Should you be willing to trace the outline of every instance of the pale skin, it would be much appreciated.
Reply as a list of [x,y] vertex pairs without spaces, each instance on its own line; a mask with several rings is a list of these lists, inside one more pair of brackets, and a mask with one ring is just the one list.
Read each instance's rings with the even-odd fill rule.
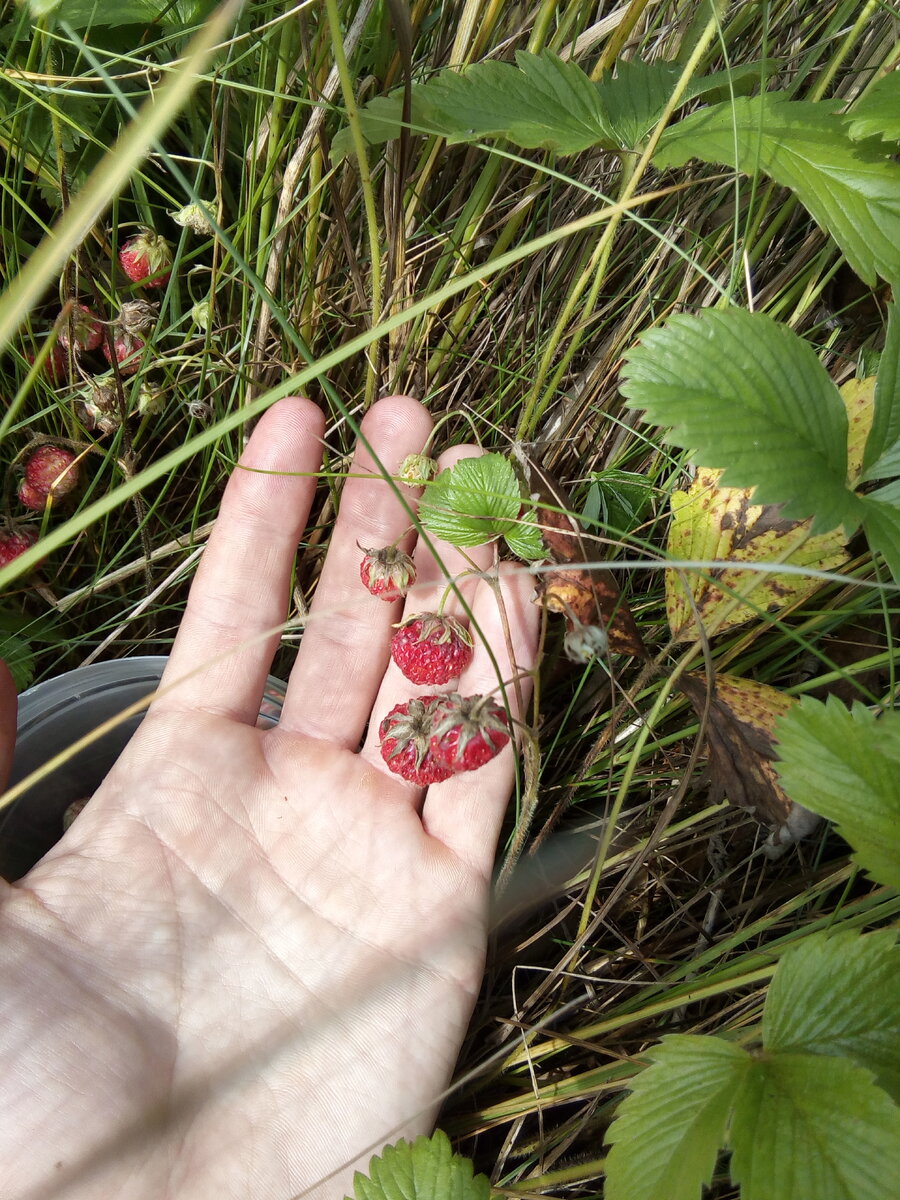
[[[389,773],[379,754],[377,723],[395,703],[421,693],[389,662],[389,638],[403,607],[368,596],[360,582],[358,544],[380,547],[403,535],[410,518],[363,448],[358,448],[277,729],[255,728],[260,699],[288,605],[292,564],[315,490],[324,425],[316,405],[291,397],[274,406],[258,424],[241,462],[228,485],[158,696],[135,738],[68,834],[18,885],[0,890],[0,1194],[7,1200],[45,1196],[142,1200],[339,1198],[352,1191],[352,1176],[384,1142],[429,1131],[452,1071],[482,977],[492,865],[516,770],[511,745],[487,766],[424,791]],[[500,577],[512,659],[493,587],[474,576],[461,585],[507,681],[533,667],[538,623],[528,573],[508,571]],[[432,424],[423,406],[397,396],[372,406],[363,433],[388,472],[425,443]],[[421,544],[415,550],[420,582],[408,610],[432,608],[447,582],[433,555]],[[458,684],[465,695],[497,688],[497,671],[480,641],[473,663]],[[6,674],[0,677],[0,767],[10,753],[15,697]],[[457,550],[441,545],[440,556],[453,575],[467,568]],[[494,549],[480,546],[471,555],[482,570],[492,565]]]

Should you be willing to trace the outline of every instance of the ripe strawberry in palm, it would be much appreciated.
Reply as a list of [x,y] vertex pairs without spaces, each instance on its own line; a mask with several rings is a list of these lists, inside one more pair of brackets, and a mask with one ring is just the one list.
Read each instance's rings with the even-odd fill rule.
[[119,250],[119,261],[129,279],[147,288],[161,288],[167,283],[170,277],[173,258],[171,249],[167,241],[152,230],[145,227],[136,235],[127,241]]
[[401,622],[391,641],[391,655],[406,678],[417,684],[442,684],[459,675],[472,660],[474,644],[471,634],[456,618],[432,612],[412,615]]
[[103,329],[101,321],[89,307],[80,303],[74,305],[69,321],[63,323],[59,336],[58,343],[64,350],[68,349],[70,342],[70,328],[72,343],[75,351],[93,351],[99,348],[103,340]]
[[408,781],[424,786],[450,778],[453,770],[434,759],[430,746],[434,725],[434,712],[442,697],[437,696],[426,696],[411,699],[395,706],[382,721],[379,728],[382,756],[389,769]]
[[363,583],[372,595],[386,601],[392,601],[406,595],[407,589],[415,583],[416,569],[412,558],[392,544],[382,548],[363,549],[364,556],[360,565],[360,575]]
[[478,695],[463,697],[457,693],[452,693],[440,699],[433,714],[434,725],[430,741],[430,748],[435,762],[442,764],[455,773],[477,769],[494,758],[511,739],[507,715],[504,709],[490,696]]

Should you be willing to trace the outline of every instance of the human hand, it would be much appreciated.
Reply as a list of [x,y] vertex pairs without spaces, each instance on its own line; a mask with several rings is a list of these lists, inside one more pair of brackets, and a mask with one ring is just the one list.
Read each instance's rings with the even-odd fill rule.
[[[5,1119],[0,1128],[0,1195],[141,1198],[344,1196],[375,1147],[428,1129],[451,1073],[481,980],[491,868],[515,769],[511,746],[483,768],[423,791],[388,772],[378,752],[377,724],[393,705],[417,690],[389,662],[389,638],[401,607],[369,596],[359,581],[359,548],[392,543],[409,524],[409,516],[362,446],[357,452],[277,728],[262,732],[254,724],[287,605],[293,560],[314,493],[324,421],[314,404],[290,398],[272,407],[256,430],[224,496],[157,699],[124,754],[65,838],[20,883],[0,893],[2,1090]],[[460,584],[505,679],[531,667],[536,651],[536,619],[527,572],[501,575],[515,662],[506,649],[495,593],[488,583],[471,576]],[[397,396],[374,405],[363,422],[364,436],[389,472],[426,442],[431,419],[417,402]],[[436,559],[420,544],[414,609],[433,608],[446,582]],[[458,688],[465,694],[492,690],[499,679],[480,640]],[[440,557],[453,574],[467,569],[460,552],[441,545]],[[479,569],[491,566],[492,549],[470,552]]]

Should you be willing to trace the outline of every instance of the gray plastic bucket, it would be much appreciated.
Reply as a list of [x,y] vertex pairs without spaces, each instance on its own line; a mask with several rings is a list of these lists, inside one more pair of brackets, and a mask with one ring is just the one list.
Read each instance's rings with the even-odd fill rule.
[[[19,697],[16,751],[8,786],[15,785],[56,754],[157,688],[167,659],[163,656],[147,656],[98,663],[77,669],[34,686]],[[143,718],[143,710],[90,744],[0,812],[0,876],[12,881],[24,875],[62,836],[64,812],[71,802],[90,796],[101,783]],[[270,675],[260,714],[260,724],[273,725],[278,722],[286,685]]]

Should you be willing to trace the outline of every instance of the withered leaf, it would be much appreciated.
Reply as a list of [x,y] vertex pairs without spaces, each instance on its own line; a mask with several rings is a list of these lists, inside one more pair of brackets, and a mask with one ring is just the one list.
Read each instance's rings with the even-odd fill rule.
[[648,653],[630,610],[622,598],[615,578],[609,570],[584,565],[597,557],[577,519],[571,515],[571,504],[565,489],[543,468],[522,455],[519,460],[528,494],[535,504],[535,518],[549,560],[558,566],[539,575],[536,600],[545,604],[548,610],[565,614],[569,634],[575,634],[581,626],[597,627],[605,631],[611,651],[647,658]]
[[[815,576],[779,572],[761,577],[746,602],[734,603],[734,592],[746,589],[754,577],[741,563],[783,562],[813,571],[833,571],[846,560],[846,541],[840,529],[809,537],[790,554],[812,522],[785,521],[778,505],[753,505],[751,488],[719,487],[722,471],[701,467],[688,491],[675,491],[671,498],[672,518],[666,550],[671,558],[696,561],[725,560],[735,564],[703,572],[666,571],[666,608],[672,635],[680,642],[696,640],[697,634],[694,606],[705,629],[718,634],[756,619],[761,612],[777,613],[809,596],[821,585]],[[839,389],[848,415],[848,482],[853,486],[860,475],[865,444],[874,417],[874,377],[863,380],[850,380]]]
[[[760,821],[774,827],[772,845],[787,844],[809,833],[818,821],[806,809],[793,803],[781,787],[773,765],[776,720],[795,704],[796,700],[775,688],[746,679],[723,673],[715,677],[708,719],[707,737],[712,799],[728,799],[731,804],[751,810]],[[707,700],[707,677],[700,672],[683,675],[679,685],[699,715],[704,712]]]
[[[812,523],[785,521],[778,505],[753,505],[752,489],[719,487],[720,471],[700,467],[688,492],[673,491],[671,502],[673,516],[666,549],[671,558],[697,561],[728,560],[731,565],[703,571],[666,571],[666,611],[673,637],[682,642],[696,640],[697,634],[694,606],[707,632],[718,634],[757,618],[761,612],[775,613],[809,596],[820,584],[814,575],[775,573],[768,575],[752,574],[740,564],[784,561],[792,565],[818,571],[833,570],[846,559],[845,542],[841,529],[810,537],[798,544]],[[734,592],[745,589],[756,579],[757,583],[745,601],[735,603]]]

